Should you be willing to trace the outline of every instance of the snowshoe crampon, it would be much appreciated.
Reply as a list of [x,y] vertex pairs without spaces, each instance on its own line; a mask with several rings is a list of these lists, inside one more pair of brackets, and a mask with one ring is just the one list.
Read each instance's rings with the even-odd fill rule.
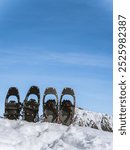
[[[5,110],[4,117],[12,120],[15,119],[19,119],[20,115],[21,115],[20,112],[22,108],[22,106],[20,102],[20,98],[18,89],[15,87],[10,87],[7,93],[5,100]],[[17,100],[11,100],[13,99],[9,100],[11,96],[16,97]]]
[[[31,86],[25,98],[23,105],[23,120],[25,120],[29,122],[34,122],[38,121],[39,116],[38,114],[40,102],[40,91],[38,87],[36,86]],[[32,98],[29,99],[30,94],[31,95],[33,95],[37,96],[37,100]]]
[[[73,124],[73,120],[75,112],[75,105],[76,101],[75,96],[73,89],[69,88],[64,88],[62,92],[60,100],[59,117],[59,123],[63,123],[61,124],[69,126],[72,122]],[[66,95],[68,95],[73,97],[73,102],[72,104],[71,100],[66,100],[62,98]]]
[[[43,100],[43,111],[44,121],[47,122],[52,122],[54,123],[55,121],[55,124],[58,120],[58,97],[57,92],[55,88],[49,87],[50,88],[46,88],[44,93]],[[50,95],[50,94],[55,96],[55,99],[50,99],[46,100],[46,96],[49,95]]]

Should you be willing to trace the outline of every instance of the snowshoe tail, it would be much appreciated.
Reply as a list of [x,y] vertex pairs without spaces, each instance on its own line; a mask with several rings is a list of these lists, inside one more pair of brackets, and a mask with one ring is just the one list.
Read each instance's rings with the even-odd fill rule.
[[[38,87],[36,86],[31,86],[29,90],[30,91],[28,91],[23,104],[23,120],[25,120],[29,122],[37,122],[39,117],[38,112],[39,112],[40,98],[40,91]],[[35,99],[29,99],[29,96],[32,94],[37,96],[37,100]]]
[[[66,125],[68,126],[73,123],[73,120],[75,112],[75,108],[76,100],[74,92],[74,90],[70,88],[64,88],[62,92],[60,100],[59,117],[59,123],[63,123],[61,124]],[[73,105],[72,102],[69,100],[63,100],[63,96],[65,95],[71,95],[73,98]]]
[[[43,111],[44,121],[46,122],[50,122],[54,123],[55,121],[55,124],[58,120],[58,97],[57,92],[55,88],[49,87],[50,88],[46,88],[44,93],[43,100]],[[48,95],[51,94],[55,96],[55,99],[48,99],[47,101],[45,100],[47,95]]]
[[[19,119],[20,115],[21,115],[20,112],[22,108],[22,104],[20,102],[20,98],[18,89],[15,87],[10,87],[7,93],[5,100],[5,110],[4,117],[12,120],[15,119]],[[14,96],[18,99],[16,100],[9,100],[10,96]]]

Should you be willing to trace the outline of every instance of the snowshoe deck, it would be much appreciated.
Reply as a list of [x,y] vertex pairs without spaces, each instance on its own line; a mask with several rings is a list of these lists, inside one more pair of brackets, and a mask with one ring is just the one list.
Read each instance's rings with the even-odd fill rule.
[[[12,120],[13,119],[19,119],[20,115],[20,112],[22,108],[22,106],[20,102],[20,98],[18,89],[15,87],[10,87],[7,93],[5,100],[5,110],[4,117]],[[14,96],[17,98],[17,102],[16,100],[11,100],[9,101],[10,96]]]
[[[39,108],[40,102],[40,91],[38,87],[36,86],[31,86],[25,98],[23,105],[23,120],[25,120],[29,122],[34,122],[38,121],[39,116],[38,115]],[[30,100],[29,97],[32,93],[33,94],[37,96],[37,102],[36,100],[31,98]]]
[[[59,117],[59,123],[63,123],[61,124],[69,126],[72,122],[73,124],[73,119],[75,111],[75,100],[76,102],[75,95],[73,89],[69,88],[64,88],[62,92],[60,100]],[[72,102],[69,100],[63,100],[63,96],[65,95],[71,95],[73,98],[73,105]]]
[[[44,93],[43,100],[43,111],[44,121],[47,122],[53,122],[53,123],[58,121],[58,97],[57,92],[55,88],[49,87],[50,88],[46,88]],[[55,99],[50,99],[46,101],[46,99],[45,101],[47,95],[48,95],[51,94],[55,96],[57,98]]]

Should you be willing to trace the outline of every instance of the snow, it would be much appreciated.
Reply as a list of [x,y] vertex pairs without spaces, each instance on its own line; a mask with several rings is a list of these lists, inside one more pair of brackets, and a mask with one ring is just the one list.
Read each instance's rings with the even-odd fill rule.
[[30,150],[28,149],[35,150],[112,150],[112,134],[113,133],[100,130],[89,128],[91,127],[81,127],[73,125],[69,126],[69,127],[58,124],[48,123],[40,123],[42,122],[34,123],[30,123],[25,121],[19,120],[15,121],[15,120],[2,119],[1,117],[0,122],[0,150]]
[[70,127],[59,124],[53,123],[46,123],[42,121],[43,117],[41,115],[40,121],[36,123],[31,123],[21,120],[10,120],[0,117],[0,150],[30,150],[28,149],[35,150],[112,150],[113,140],[113,132],[112,134],[113,126],[113,117],[106,114],[104,114],[90,111],[77,108],[76,109],[74,120],[74,122]]
[[77,108],[76,109],[74,121],[74,124],[79,126],[88,127],[95,128],[101,130],[109,131],[112,132],[113,130],[113,117],[109,115],[101,113],[94,112],[90,111]]

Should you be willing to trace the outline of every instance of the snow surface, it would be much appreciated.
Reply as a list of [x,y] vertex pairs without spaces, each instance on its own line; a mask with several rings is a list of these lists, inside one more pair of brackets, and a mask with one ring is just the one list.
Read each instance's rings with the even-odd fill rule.
[[85,127],[89,127],[101,130],[103,130],[112,132],[113,130],[113,117],[109,115],[101,113],[94,112],[82,109],[76,108],[75,116],[74,120],[74,124],[80,126]]
[[14,121],[16,120],[12,120],[4,119],[0,118],[0,150],[52,150],[112,150],[112,134],[113,133],[100,130],[89,128],[91,127],[81,127],[72,125],[68,127],[62,125],[50,123],[40,123],[42,122],[35,123],[31,123],[24,121],[20,120]]
[[[43,117],[41,115],[40,120],[40,121],[36,123],[31,123],[21,120],[10,120],[0,117],[0,150],[54,150],[112,150],[113,140],[113,132],[112,134],[113,128],[113,120],[112,116],[105,114],[93,112],[77,108],[76,109],[74,120],[74,123],[70,126],[68,127],[60,124],[52,123],[46,123],[42,121]],[[105,131],[102,130],[107,130]]]

